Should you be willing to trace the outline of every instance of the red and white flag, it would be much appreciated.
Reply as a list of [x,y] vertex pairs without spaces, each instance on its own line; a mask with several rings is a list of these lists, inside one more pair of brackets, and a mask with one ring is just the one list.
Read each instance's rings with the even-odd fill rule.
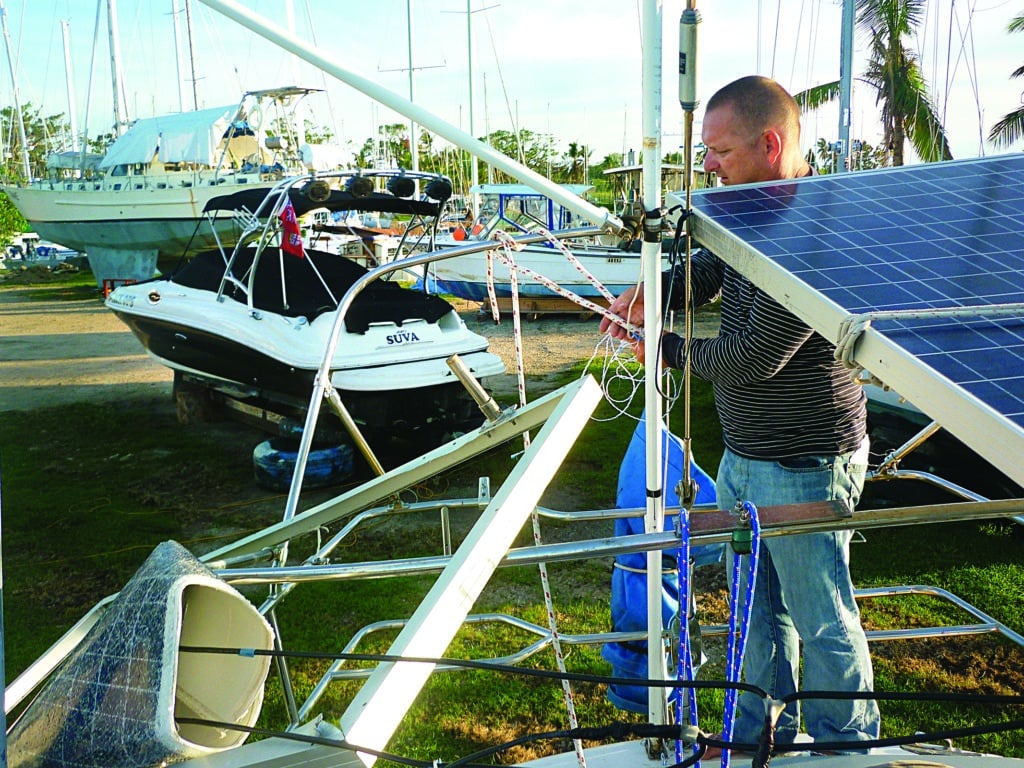
[[299,258],[305,257],[303,241],[293,205],[290,200],[280,214],[282,225],[282,235],[281,250]]

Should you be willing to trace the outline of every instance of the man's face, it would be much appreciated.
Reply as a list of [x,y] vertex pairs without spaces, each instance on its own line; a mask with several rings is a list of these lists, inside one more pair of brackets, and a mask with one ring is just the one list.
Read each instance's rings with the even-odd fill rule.
[[735,119],[731,105],[725,105],[705,113],[702,127],[702,141],[707,148],[704,163],[705,172],[714,172],[722,185],[730,185],[772,180],[775,172],[768,158],[768,151],[763,134],[755,136]]

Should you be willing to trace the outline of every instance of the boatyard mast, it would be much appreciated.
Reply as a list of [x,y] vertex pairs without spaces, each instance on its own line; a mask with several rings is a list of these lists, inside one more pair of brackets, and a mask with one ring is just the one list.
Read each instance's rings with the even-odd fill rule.
[[31,169],[23,117],[17,85],[13,60],[11,53],[11,44],[7,24],[6,10],[1,0],[0,1],[0,22],[4,39],[12,85],[12,90],[15,108],[15,115],[22,156],[24,177],[26,181],[31,180]]
[[125,102],[126,98],[126,92],[124,84],[122,62],[119,40],[119,29],[117,9],[115,0],[108,0],[107,4],[108,20],[108,36],[111,60],[112,98],[115,135],[120,136],[127,127],[129,121]]

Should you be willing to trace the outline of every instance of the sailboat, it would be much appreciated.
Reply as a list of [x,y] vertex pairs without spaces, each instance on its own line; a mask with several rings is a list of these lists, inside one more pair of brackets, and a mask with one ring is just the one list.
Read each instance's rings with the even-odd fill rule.
[[[102,155],[75,148],[49,154],[44,177],[33,179],[26,159],[24,180],[0,187],[39,236],[86,254],[98,285],[107,291],[116,284],[151,279],[157,272],[157,259],[177,260],[186,254],[217,246],[213,233],[199,226],[206,203],[213,197],[239,189],[270,188],[281,179],[314,170],[328,170],[347,166],[352,158],[340,146],[305,142],[301,113],[307,97],[320,91],[295,85],[247,91],[235,103],[209,108],[198,108],[129,121],[123,105],[123,68],[120,58],[115,0],[106,0],[110,28],[115,138]],[[223,226],[217,236],[231,238],[231,229]]]
[[225,225],[217,234],[201,226],[203,210],[211,198],[236,190],[258,188],[268,190],[278,181],[318,166],[323,170],[343,164],[343,158],[329,148],[298,145],[294,132],[288,134],[296,105],[316,89],[291,86],[246,92],[237,104],[136,120],[89,169],[74,167],[75,155],[57,154],[48,162],[48,177],[20,185],[5,185],[3,190],[40,236],[87,254],[98,285],[108,280],[139,282],[155,276],[158,257],[178,258],[186,253],[211,248],[231,237],[232,227]]
[[[656,519],[641,533],[621,539],[591,538],[514,548],[517,537],[603,395],[593,377],[585,377],[507,412],[484,402],[480,427],[391,471],[305,510],[297,509],[303,474],[297,470],[281,520],[197,559],[176,543],[161,544],[120,595],[101,603],[7,689],[8,707],[25,702],[38,687],[33,703],[12,730],[8,750],[15,765],[135,766],[174,763],[204,768],[315,765],[368,766],[380,758],[409,759],[385,751],[400,722],[432,673],[460,665],[443,653],[465,622],[480,619],[469,612],[496,568],[636,552],[646,553],[648,585],[660,586],[663,549],[735,540],[741,525],[731,513],[675,509],[687,525],[664,532]],[[277,608],[303,583],[436,573],[438,577],[409,618],[387,624],[394,635],[386,654],[354,654],[364,634],[323,660],[323,675],[300,702],[287,676],[288,634]],[[805,203],[844,185],[842,179],[810,179],[703,193],[693,206],[696,240],[715,247],[823,334],[834,335],[846,317],[833,296],[834,275],[824,274],[824,287],[808,286],[818,269],[791,269],[760,252],[754,243],[790,209],[806,225]],[[900,333],[863,327],[850,345],[853,361],[912,388],[917,404],[941,417],[987,458],[1023,482],[1024,413],[1011,407],[1024,399],[1024,367],[1012,367],[999,381],[1002,400],[975,382],[947,375],[952,369],[900,342]],[[399,491],[526,433],[532,435],[507,478],[493,495],[485,483],[474,500],[436,500],[414,505],[417,512],[472,508],[476,519],[458,547],[434,556],[379,562],[333,563],[330,557],[359,526],[411,509],[395,499]],[[650,688],[648,722],[586,728],[570,727],[544,737],[576,741],[575,749],[526,763],[540,768],[693,765],[713,739],[693,723],[667,713],[664,689],[694,687],[686,675],[670,680],[661,654],[651,652],[648,678],[632,681]],[[812,530],[871,527],[1020,514],[1022,499],[857,512],[830,504],[748,511],[757,524],[744,530],[755,552],[760,537]],[[768,739],[753,765],[842,768],[929,763],[967,768],[1017,768],[1023,761],[960,751],[932,733],[933,742],[909,749],[927,736],[915,732],[872,745],[868,754],[832,754],[835,745],[785,745],[797,753],[779,756]],[[955,179],[974,178],[987,194],[1000,195],[999,213],[1016,227],[1024,226],[1024,158],[1007,156],[952,167]],[[617,510],[621,517],[646,517],[662,503],[660,416],[657,397],[648,396],[645,496],[645,508]],[[245,744],[258,718],[271,661],[284,679],[289,721],[282,732]],[[232,18],[349,78],[348,71],[228,0],[204,0]],[[368,272],[340,301],[337,331],[349,306],[366,286],[394,271],[449,257],[451,250],[411,256]],[[589,635],[576,641],[642,640],[659,649],[664,639],[659,589],[648,588],[649,631],[639,637]],[[352,677],[365,680],[339,719],[318,712],[328,687]],[[314,384],[299,456],[309,449],[321,404],[331,393],[329,376],[321,375]],[[519,658],[567,639],[556,630],[521,621],[516,625],[540,636]],[[893,169],[858,182],[869,187],[921,181],[912,169]],[[658,48],[662,20],[655,1],[645,4],[645,48]],[[303,535],[317,540],[300,564],[288,562],[289,546]],[[966,322],[987,333],[1020,320],[1009,315]],[[257,607],[233,586],[270,586],[266,599]],[[1019,302],[1024,266],[1018,259],[1008,271]],[[606,220],[584,202],[563,196],[579,215]],[[494,753],[485,750],[445,765],[479,764]],[[748,217],[742,238],[729,229],[730,216]],[[999,244],[982,232],[976,244],[984,255]],[[1024,639],[991,621],[985,624],[1019,643]],[[992,697],[992,703],[1024,704],[1020,696]],[[593,509],[567,519],[608,519]],[[648,200],[658,197],[656,168],[649,191]],[[583,748],[582,739],[602,739],[603,746]],[[887,232],[907,228],[901,220],[887,223]],[[685,638],[686,621],[681,621],[673,639]],[[321,371],[326,374],[333,349],[327,349]],[[471,683],[451,694],[472,696]],[[547,676],[567,681],[572,675],[562,671]],[[363,83],[375,98],[391,98]],[[412,763],[441,765],[440,757]],[[325,525],[338,530],[324,538]]]

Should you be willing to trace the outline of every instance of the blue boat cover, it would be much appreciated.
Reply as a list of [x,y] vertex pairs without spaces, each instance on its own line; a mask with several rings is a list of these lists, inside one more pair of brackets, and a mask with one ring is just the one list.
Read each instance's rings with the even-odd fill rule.
[[[646,553],[630,553],[617,556],[611,584],[612,631],[647,631]],[[646,434],[645,419],[642,415],[620,465],[616,504],[618,508],[641,508],[646,506]],[[620,642],[603,645],[602,655],[612,666],[615,677],[647,679],[647,641]],[[682,476],[684,454],[681,440],[662,427],[662,453],[666,468],[662,477],[666,507],[680,504],[675,488]],[[662,583],[663,626],[668,626],[679,610],[675,552],[666,550]],[[607,697],[618,708],[639,713],[647,713],[647,687],[631,685],[611,685]],[[696,504],[715,503],[715,481],[691,459],[691,476],[698,487]],[[691,546],[691,561],[695,567],[721,562],[724,544]],[[644,533],[642,517],[615,520],[615,536]],[[674,529],[676,515],[666,516],[664,529]]]

